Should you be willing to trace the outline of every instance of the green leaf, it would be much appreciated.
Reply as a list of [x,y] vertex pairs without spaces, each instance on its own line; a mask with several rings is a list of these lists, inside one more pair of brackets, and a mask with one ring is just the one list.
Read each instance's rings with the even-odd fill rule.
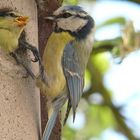
[[79,0],[64,0],[64,3],[71,5],[77,5]]
[[91,75],[89,71],[87,69],[85,72],[85,85],[84,90],[87,90],[89,87],[91,83]]
[[63,136],[62,135],[62,140],[71,140],[75,139],[76,132],[72,129],[66,125],[63,130],[62,132]]
[[101,74],[104,74],[109,68],[110,64],[108,60],[108,53],[104,52],[106,53],[101,53],[94,55],[92,55],[92,62],[94,66],[97,66],[95,67],[99,70],[97,71],[100,71]]
[[114,24],[116,24],[125,25],[126,21],[127,20],[123,17],[114,17],[116,18],[112,18],[107,20],[101,24],[97,26],[97,29],[102,27],[107,26]]

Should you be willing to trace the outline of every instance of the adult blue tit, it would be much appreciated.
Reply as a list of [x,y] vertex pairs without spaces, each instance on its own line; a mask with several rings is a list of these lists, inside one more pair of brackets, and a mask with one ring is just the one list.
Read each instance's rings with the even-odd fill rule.
[[39,54],[36,48],[31,45],[24,40],[19,40],[20,36],[24,29],[26,24],[27,24],[28,18],[27,16],[23,16],[18,13],[13,11],[9,9],[0,9],[0,48],[3,50],[7,53],[11,54],[17,61],[23,65],[23,66],[29,73],[33,78],[35,78],[34,74],[31,71],[25,64],[21,62],[21,61],[16,54],[15,51],[16,50],[19,48],[19,44],[23,47],[32,51],[35,57],[35,61],[38,61],[38,59],[41,65],[41,62]]
[[94,38],[93,36],[94,28],[94,21],[91,16],[80,7],[78,6],[62,6],[54,12],[52,16],[46,17],[46,20],[51,20],[54,25],[54,30],[50,36],[46,45],[43,56],[43,63],[45,72],[47,76],[47,83],[44,82],[38,79],[37,84],[41,89],[48,100],[49,120],[48,121],[44,132],[42,140],[49,140],[50,135],[55,124],[56,119],[59,112],[67,100],[68,102],[68,106],[66,115],[65,122],[69,114],[70,109],[72,108],[73,114],[73,120],[75,119],[75,115],[78,104],[83,93],[84,81],[84,74],[89,57],[92,50]]

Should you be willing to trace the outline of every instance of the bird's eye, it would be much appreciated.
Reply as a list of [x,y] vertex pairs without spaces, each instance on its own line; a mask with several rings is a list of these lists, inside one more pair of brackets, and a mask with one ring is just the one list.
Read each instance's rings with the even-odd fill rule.
[[9,16],[14,17],[18,17],[13,13],[12,12],[8,14]]
[[62,16],[63,18],[67,18],[73,15],[69,13],[64,13]]

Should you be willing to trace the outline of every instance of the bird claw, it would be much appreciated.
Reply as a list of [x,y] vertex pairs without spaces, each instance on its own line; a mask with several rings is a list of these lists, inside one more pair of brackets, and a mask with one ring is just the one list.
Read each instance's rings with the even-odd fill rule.
[[31,51],[34,56],[34,59],[31,59],[32,62],[39,62],[39,68],[41,76],[41,79],[45,81],[47,81],[43,79],[46,79],[46,75],[44,71],[44,68],[42,63],[40,54],[36,47],[33,46],[27,42],[23,40],[20,40],[20,44],[25,48]]
[[41,62],[41,58],[39,52],[36,47],[33,46],[27,42],[23,40],[20,40],[20,44],[23,45],[21,46],[31,51],[33,54],[35,58],[30,61],[35,62],[39,61],[40,64]]
[[41,62],[41,58],[39,53],[36,48],[35,49],[33,46],[31,50],[35,58],[30,61],[35,62],[39,61],[40,64]]

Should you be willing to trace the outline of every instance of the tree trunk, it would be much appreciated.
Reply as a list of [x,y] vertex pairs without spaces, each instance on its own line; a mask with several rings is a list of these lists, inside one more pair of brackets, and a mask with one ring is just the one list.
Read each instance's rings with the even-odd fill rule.
[[[25,78],[26,71],[24,69],[21,65],[17,65],[17,64],[14,59],[9,56],[10,55],[3,53],[1,49],[0,52],[0,139],[3,140],[39,140],[40,134],[40,100],[39,91],[36,87],[34,81],[29,77]],[[29,22],[25,30],[26,34],[26,38],[30,44],[32,44],[35,46],[39,45],[38,44],[38,38],[37,17],[37,11],[36,4],[34,0],[1,0],[0,3],[0,9],[5,8],[9,8],[15,10],[24,15],[26,15],[30,17]],[[34,63],[32,67],[33,71],[38,70],[38,66]]]
[[[38,9],[38,21],[39,37],[39,47],[41,54],[42,57],[44,51],[45,45],[47,42],[47,40],[50,35],[52,31],[52,23],[48,22],[47,23],[44,19],[44,17],[50,14],[59,7],[61,6],[63,0],[36,0]],[[47,115],[46,104],[47,100],[46,97],[43,96],[43,94],[41,94],[41,115],[42,113],[41,117],[42,131],[43,132],[45,128],[48,119]],[[60,140],[61,138],[61,130],[60,117],[58,116],[56,123],[51,135],[50,140]],[[52,57],[53,59],[53,56]]]

